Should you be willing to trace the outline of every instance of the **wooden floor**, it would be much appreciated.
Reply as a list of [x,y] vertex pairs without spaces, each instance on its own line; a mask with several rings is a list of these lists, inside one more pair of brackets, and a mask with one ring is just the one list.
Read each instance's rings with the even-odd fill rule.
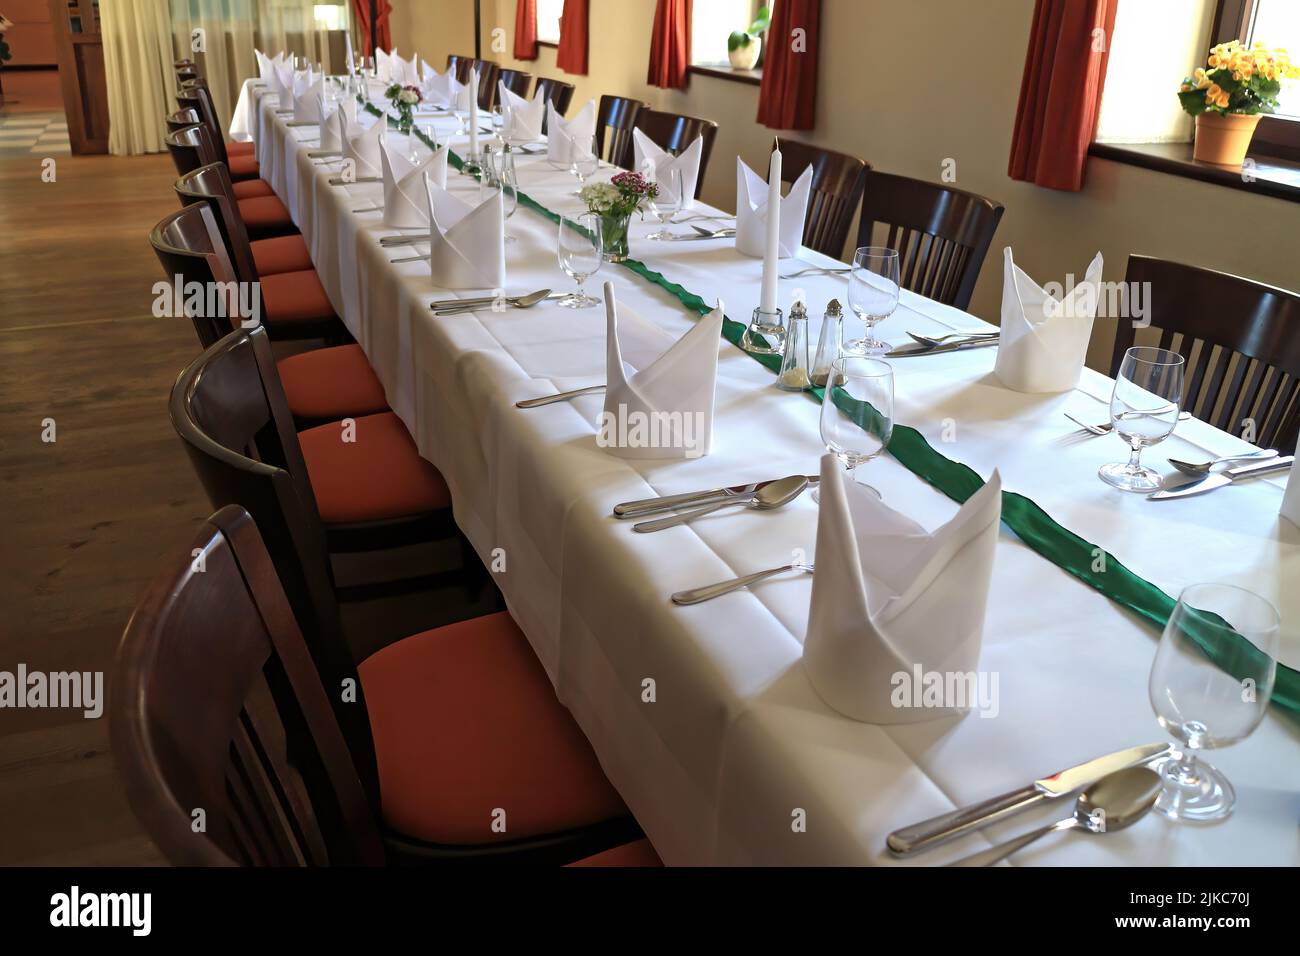
[[[0,161],[0,671],[24,663],[32,670],[104,671],[106,684],[116,644],[140,590],[166,557],[179,553],[210,509],[167,420],[166,397],[177,372],[197,354],[198,342],[187,320],[153,318],[151,285],[162,276],[146,237],[151,224],[177,207],[170,185],[175,173],[167,156],[143,157],[59,157],[55,183],[41,182],[40,156]],[[135,864],[161,861],[126,806],[107,749],[107,719],[90,720],[70,711],[0,709],[0,864]],[[42,421],[54,419],[56,441],[42,442]]]

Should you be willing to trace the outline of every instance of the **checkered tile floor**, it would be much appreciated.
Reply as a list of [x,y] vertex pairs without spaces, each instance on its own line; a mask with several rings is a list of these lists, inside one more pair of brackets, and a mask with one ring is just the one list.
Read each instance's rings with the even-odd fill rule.
[[58,156],[71,154],[66,120],[62,113],[17,113],[7,115],[0,113],[0,156],[14,158],[20,155]]

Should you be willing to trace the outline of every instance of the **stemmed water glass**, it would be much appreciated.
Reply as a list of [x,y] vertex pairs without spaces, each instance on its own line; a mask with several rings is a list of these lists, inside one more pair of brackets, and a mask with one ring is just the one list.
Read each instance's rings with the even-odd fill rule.
[[422,133],[431,145],[431,149],[436,151],[437,147],[436,130],[432,124],[425,124],[418,126],[413,126],[412,130],[408,137],[408,158],[412,164],[417,164],[420,160],[420,138],[417,134],[417,130]]
[[1128,462],[1107,464],[1099,470],[1099,476],[1110,485],[1125,491],[1152,492],[1162,487],[1160,473],[1140,465],[1140,455],[1143,448],[1157,444],[1172,434],[1179,418],[1183,389],[1185,360],[1179,353],[1154,347],[1133,347],[1126,351],[1113,390],[1110,407],[1113,430],[1129,444],[1131,453]]
[[1262,720],[1273,692],[1281,619],[1272,604],[1246,589],[1226,584],[1196,584],[1184,589],[1161,637],[1149,677],[1150,702],[1161,727],[1182,744],[1182,751],[1153,764],[1165,787],[1154,808],[1172,819],[1196,822],[1216,821],[1229,815],[1236,800],[1234,788],[1220,770],[1197,759],[1196,751],[1228,746],[1250,735]]
[[600,166],[600,159],[596,144],[594,133],[586,149],[581,148],[576,141],[572,142],[571,149],[569,172],[577,178],[579,183],[579,188],[573,195],[580,195],[587,178],[597,172]]
[[683,180],[680,168],[673,166],[655,172],[653,179],[658,187],[658,195],[649,204],[650,210],[659,222],[660,229],[650,234],[647,238],[653,240],[669,240],[676,237],[667,227],[683,206]]
[[866,324],[866,334],[864,338],[847,341],[844,345],[845,352],[862,355],[881,354],[889,351],[889,345],[873,337],[875,326],[893,313],[898,305],[900,289],[899,251],[885,247],[862,247],[857,249],[848,278],[848,303],[852,311]]
[[[502,192],[504,215],[507,223],[518,208],[518,195],[517,176],[513,154],[508,147],[503,147],[498,151],[488,151],[486,158],[488,169],[483,181]],[[506,232],[505,239],[507,243],[515,241],[515,237]]]
[[603,244],[600,217],[590,212],[568,217],[561,217],[558,228],[557,253],[560,266],[577,284],[577,290],[557,302],[562,307],[574,309],[587,308],[599,304],[601,300],[585,294],[583,284],[587,278],[598,271],[601,265]]
[[[878,456],[886,450],[892,436],[894,409],[894,380],[892,366],[880,359],[855,356],[842,356],[832,363],[821,409],[820,432],[824,444],[847,469],[852,480],[857,481],[857,466]],[[866,486],[879,496],[879,491]],[[859,424],[856,418],[861,418],[864,424]]]

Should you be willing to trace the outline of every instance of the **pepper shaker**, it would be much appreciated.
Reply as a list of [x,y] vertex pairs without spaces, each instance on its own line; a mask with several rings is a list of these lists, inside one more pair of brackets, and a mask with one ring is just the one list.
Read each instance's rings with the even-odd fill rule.
[[802,301],[797,301],[791,306],[781,367],[777,383],[778,387],[786,390],[799,391],[807,389],[811,384],[808,365],[807,309]]
[[829,380],[833,362],[840,357],[842,349],[842,307],[837,299],[832,299],[828,305],[824,314],[816,355],[812,368],[811,379],[813,387],[824,387]]

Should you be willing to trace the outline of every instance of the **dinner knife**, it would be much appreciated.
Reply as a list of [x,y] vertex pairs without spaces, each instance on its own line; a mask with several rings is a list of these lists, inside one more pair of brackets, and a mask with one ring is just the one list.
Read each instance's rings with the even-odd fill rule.
[[[765,481],[668,496],[656,497],[617,504],[613,509],[614,516],[623,519],[631,519],[658,512],[672,510],[679,507],[711,504],[733,496],[755,493],[779,478]],[[819,476],[806,476],[810,487],[819,483]]]
[[977,829],[987,826],[1045,801],[1064,796],[1090,784],[1117,770],[1148,763],[1169,751],[1171,744],[1155,743],[1130,748],[1099,757],[1044,778],[1018,790],[896,830],[887,837],[887,847],[895,856],[905,856],[941,845]]
[[1241,466],[1210,474],[1204,477],[1173,488],[1160,490],[1148,495],[1149,499],[1159,500],[1180,498],[1203,494],[1228,485],[1241,478],[1256,477],[1289,469],[1295,460],[1295,456],[1284,456],[1278,458]]
[[998,344],[998,337],[984,337],[979,339],[963,340],[938,346],[929,346],[918,343],[912,343],[896,347],[890,350],[885,357],[903,357],[933,354],[985,347]]

